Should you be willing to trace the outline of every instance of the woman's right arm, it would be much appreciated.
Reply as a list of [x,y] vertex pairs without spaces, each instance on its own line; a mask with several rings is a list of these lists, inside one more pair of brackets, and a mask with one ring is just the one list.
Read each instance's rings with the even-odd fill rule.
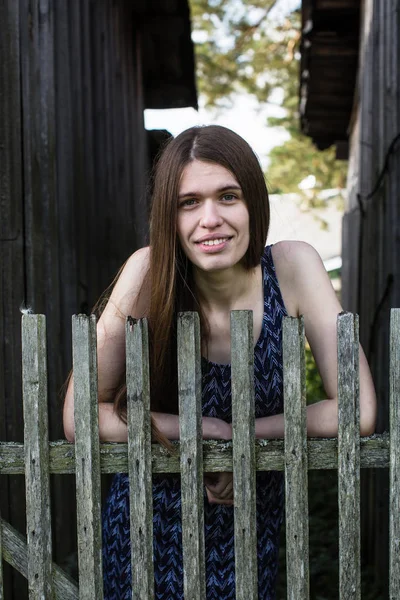
[[[98,393],[99,405],[99,435],[101,441],[127,442],[127,427],[115,410],[113,400],[125,368],[125,322],[128,315],[139,318],[145,314],[150,298],[149,290],[141,288],[149,266],[149,248],[143,248],[133,254],[126,263],[116,283],[109,300],[97,324]],[[68,441],[73,442],[75,438],[73,384],[73,374],[71,375],[65,398],[63,413],[64,432]],[[203,439],[231,439],[231,426],[220,419],[209,417],[203,417]],[[152,417],[159,431],[170,440],[179,439],[179,418],[175,415],[153,412]]]
[[[101,441],[127,441],[127,428],[114,409],[113,400],[125,368],[125,323],[127,314],[140,319],[144,315],[148,296],[147,290],[143,289],[141,294],[142,285],[149,266],[149,248],[143,248],[134,253],[128,260],[123,268],[105,308],[97,324],[98,397],[99,401],[99,433]],[[74,441],[75,434],[74,419],[73,374],[69,382],[64,402],[63,419],[65,436],[70,441]]]

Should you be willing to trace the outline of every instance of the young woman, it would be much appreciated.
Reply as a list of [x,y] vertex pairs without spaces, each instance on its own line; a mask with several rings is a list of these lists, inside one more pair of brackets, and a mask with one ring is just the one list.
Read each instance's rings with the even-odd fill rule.
[[[98,323],[99,413],[100,438],[105,441],[126,441],[124,378],[124,342],[125,316],[148,317],[151,340],[150,360],[153,431],[155,438],[173,440],[179,438],[176,351],[176,318],[179,310],[196,310],[200,314],[202,337],[202,377],[203,439],[231,439],[230,338],[230,310],[252,309],[254,325],[254,374],[257,438],[280,438],[284,433],[282,383],[282,317],[304,315],[306,334],[323,381],[327,398],[307,408],[307,429],[310,436],[335,436],[337,432],[337,394],[336,319],[341,307],[318,255],[310,245],[297,242],[284,242],[265,247],[269,222],[268,196],[263,174],[257,159],[248,144],[232,131],[217,125],[186,130],[167,145],[156,167],[150,228],[150,246],[134,253],[125,264]],[[225,473],[215,478],[205,478],[205,518],[207,599],[224,600],[235,598],[232,473]],[[156,476],[153,481],[155,597],[160,600],[180,600],[183,594],[180,506],[180,485],[178,476]],[[105,599],[113,600],[131,598],[128,477],[124,474],[116,474],[104,511],[103,556]],[[283,505],[283,475],[274,471],[257,474],[257,512],[259,599],[273,600],[277,569],[279,532]],[[362,349],[360,355],[360,435],[370,435],[374,430],[376,406],[374,388]],[[72,379],[65,399],[64,424],[67,439],[74,440]]]

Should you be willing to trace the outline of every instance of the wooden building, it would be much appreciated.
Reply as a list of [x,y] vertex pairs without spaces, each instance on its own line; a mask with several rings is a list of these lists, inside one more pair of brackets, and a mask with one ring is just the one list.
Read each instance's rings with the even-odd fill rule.
[[[389,327],[390,307],[400,307],[400,100],[399,62],[400,0],[302,0],[302,44],[300,100],[302,129],[321,149],[336,143],[338,157],[348,158],[348,199],[343,222],[342,275],[342,299],[344,308],[360,314],[360,336],[372,370],[379,401],[377,432],[386,431],[388,424]],[[387,472],[366,473],[363,483],[364,506],[363,525],[363,558],[371,567],[375,582],[382,582],[382,598],[387,598],[388,562]]]
[[[0,441],[23,441],[21,386],[20,305],[47,316],[49,359],[49,412],[51,439],[63,438],[60,389],[71,366],[71,314],[89,311],[102,291],[108,286],[124,260],[146,241],[148,205],[146,187],[152,157],[164,135],[150,134],[144,129],[144,108],[197,107],[193,49],[190,33],[190,18],[187,0],[5,0],[0,3],[0,378]],[[74,477],[52,478],[53,549],[55,562],[64,567],[75,549]],[[0,516],[25,534],[24,482],[22,477],[0,476]],[[22,600],[27,596],[26,580],[5,567],[5,598]]]

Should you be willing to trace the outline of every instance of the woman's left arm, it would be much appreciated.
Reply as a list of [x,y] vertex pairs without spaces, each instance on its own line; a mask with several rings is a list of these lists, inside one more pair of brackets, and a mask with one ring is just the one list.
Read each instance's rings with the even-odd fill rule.
[[[281,242],[273,246],[273,257],[281,290],[287,311],[290,316],[303,315],[306,335],[315,359],[324,387],[327,398],[307,407],[307,432],[309,437],[332,437],[337,435],[338,426],[337,375],[337,315],[343,310],[332,286],[330,279],[318,254],[311,246],[302,242]],[[370,435],[375,431],[376,411],[376,396],[370,371],[363,351],[360,345],[359,361],[360,369],[360,435],[365,436]],[[256,437],[279,438],[284,436],[284,422],[282,414],[256,420]]]

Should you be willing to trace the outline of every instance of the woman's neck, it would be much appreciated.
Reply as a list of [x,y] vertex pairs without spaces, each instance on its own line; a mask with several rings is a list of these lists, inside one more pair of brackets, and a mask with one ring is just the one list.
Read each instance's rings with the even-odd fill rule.
[[243,303],[247,304],[247,299],[253,296],[255,288],[259,287],[259,282],[261,275],[261,270],[260,266],[247,270],[243,267],[238,265],[233,269],[221,271],[207,272],[194,268],[194,279],[201,303],[207,308],[230,310],[242,308]]

